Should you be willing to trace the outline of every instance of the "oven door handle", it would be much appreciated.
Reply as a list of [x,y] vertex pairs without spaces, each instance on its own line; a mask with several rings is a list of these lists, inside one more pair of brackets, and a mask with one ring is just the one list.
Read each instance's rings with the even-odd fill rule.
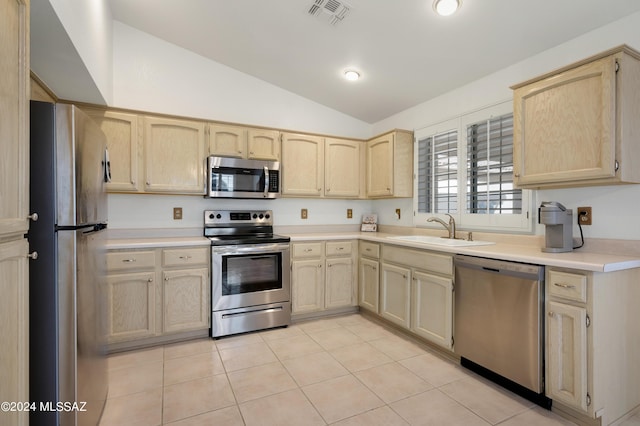
[[212,246],[212,253],[223,255],[244,254],[248,254],[255,253],[264,254],[278,252],[283,252],[289,249],[289,244],[285,243],[276,243],[272,244],[249,245],[219,246]]

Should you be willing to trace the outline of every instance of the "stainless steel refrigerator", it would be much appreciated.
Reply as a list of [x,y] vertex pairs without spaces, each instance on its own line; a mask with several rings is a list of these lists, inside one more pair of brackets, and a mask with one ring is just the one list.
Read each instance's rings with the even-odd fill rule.
[[96,124],[75,106],[32,101],[30,128],[30,209],[39,216],[31,224],[28,234],[30,250],[38,253],[38,258],[30,263],[30,339],[30,399],[39,409],[30,412],[30,425],[97,425],[103,410],[108,390],[106,359],[106,320],[104,230],[107,225],[107,203],[105,183],[109,178],[109,165],[105,136]]

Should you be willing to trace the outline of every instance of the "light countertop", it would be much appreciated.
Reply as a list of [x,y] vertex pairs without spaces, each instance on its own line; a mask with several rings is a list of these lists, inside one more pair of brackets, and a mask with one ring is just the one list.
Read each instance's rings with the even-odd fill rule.
[[[511,243],[497,242],[491,245],[460,247],[453,247],[392,239],[396,234],[377,232],[354,232],[281,233],[291,237],[291,242],[304,241],[322,241],[348,239],[356,239],[453,254],[461,254],[519,262],[599,272],[609,272],[640,267],[640,257],[582,251],[578,249],[567,253],[546,253],[541,251],[539,246],[533,245],[519,245]],[[107,250],[152,248],[159,247],[187,247],[208,246],[211,242],[203,236],[196,236],[191,232],[184,235],[168,234],[170,236],[161,236],[148,233],[139,237],[125,234],[119,234],[109,238],[106,246]]]

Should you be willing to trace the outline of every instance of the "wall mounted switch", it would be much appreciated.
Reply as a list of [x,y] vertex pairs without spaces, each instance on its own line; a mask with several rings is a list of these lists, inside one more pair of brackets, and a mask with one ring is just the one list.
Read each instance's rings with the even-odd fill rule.
[[347,218],[350,219],[353,217],[353,213],[352,209],[348,208],[350,209],[347,209]]

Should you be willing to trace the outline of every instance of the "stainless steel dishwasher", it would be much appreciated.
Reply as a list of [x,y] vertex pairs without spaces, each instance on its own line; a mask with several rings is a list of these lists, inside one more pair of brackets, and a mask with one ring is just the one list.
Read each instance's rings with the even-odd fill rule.
[[544,299],[544,266],[458,255],[455,258],[455,299],[454,352],[461,356],[461,364],[485,376],[547,408],[550,403],[544,396],[544,328],[543,321]]

